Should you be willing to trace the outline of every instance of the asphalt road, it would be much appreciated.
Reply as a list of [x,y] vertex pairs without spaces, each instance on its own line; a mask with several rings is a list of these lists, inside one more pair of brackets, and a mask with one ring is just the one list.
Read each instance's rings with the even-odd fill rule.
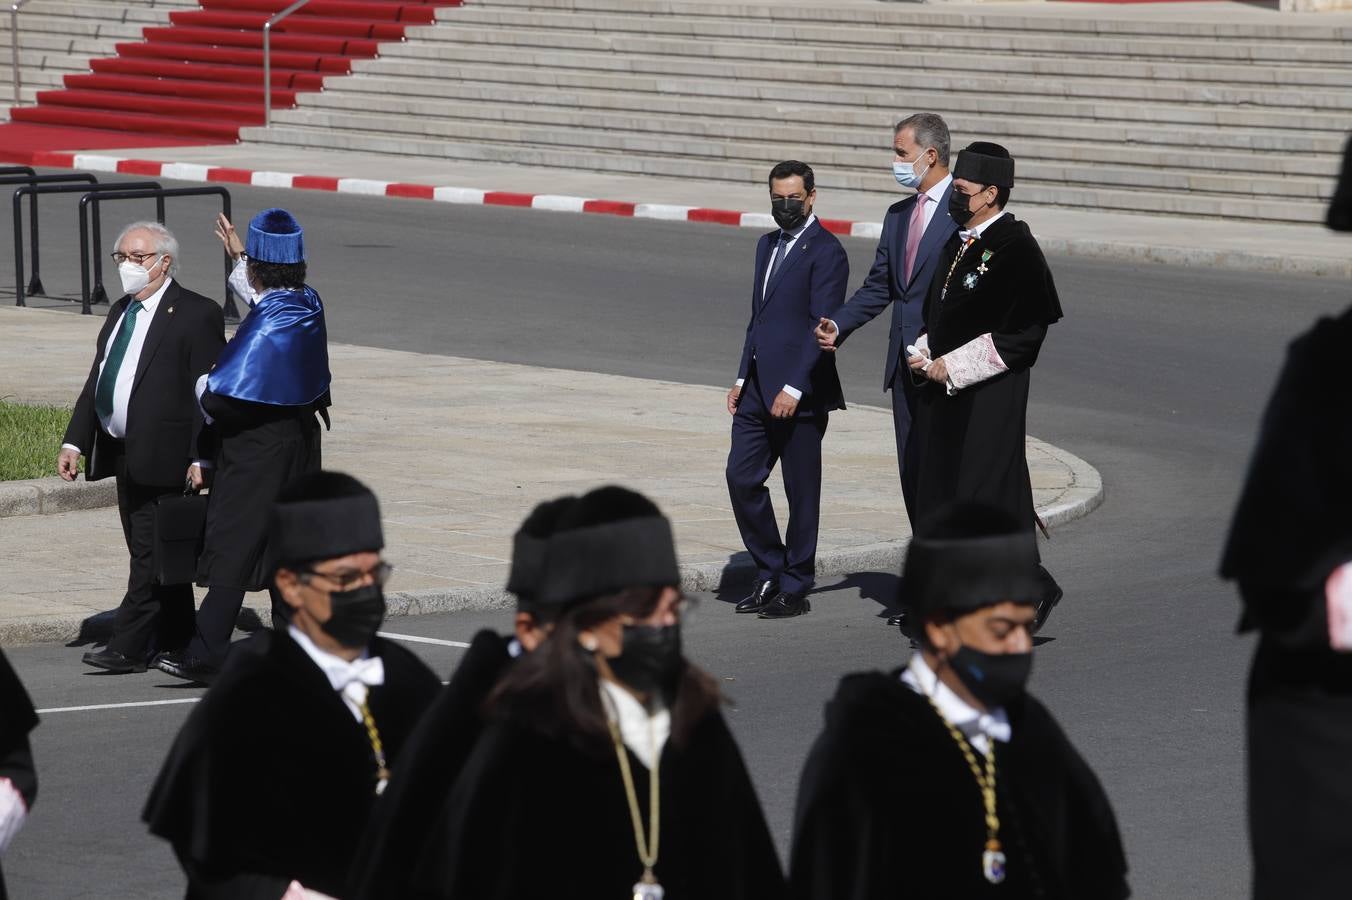
[[[1126,841],[1136,896],[1162,899],[1243,897],[1248,881],[1243,779],[1243,692],[1251,643],[1234,635],[1235,597],[1213,574],[1260,412],[1289,339],[1317,317],[1346,305],[1348,286],[1336,281],[1052,258],[1067,318],[1053,329],[1033,378],[1029,432],[1076,452],[1103,472],[1108,500],[1090,517],[1057,530],[1043,554],[1067,592],[1039,650],[1032,686],[1098,771],[1115,805]],[[232,189],[241,220],[263,205],[289,205],[306,225],[312,283],[325,297],[334,341],[717,385],[732,379],[748,309],[754,230],[254,189]],[[3,861],[14,897],[174,896],[181,884],[168,850],[143,834],[136,815],[185,705],[48,714],[35,737],[43,788],[34,816]],[[862,573],[820,593],[806,619],[771,624],[734,617],[711,597],[690,626],[689,652],[723,679],[737,705],[730,715],[782,847],[786,847],[798,770],[836,678],[849,670],[901,665],[906,647],[877,617],[895,582],[888,573]],[[8,651],[42,708],[193,695],[152,677],[108,678],[82,671],[75,649],[39,646]],[[184,282],[219,294],[219,264],[210,235],[211,203],[187,200],[169,215],[184,244]],[[885,326],[880,320],[852,337],[839,356],[848,401],[880,405]],[[53,293],[79,290],[69,223],[55,203],[44,215],[44,279]],[[464,641],[482,624],[505,624],[500,614],[457,614],[394,621],[393,630]],[[856,285],[872,260],[872,241],[846,240]],[[417,645],[445,673],[456,652]],[[0,260],[0,303],[12,278],[11,259]],[[335,435],[348,414],[336,384]]]

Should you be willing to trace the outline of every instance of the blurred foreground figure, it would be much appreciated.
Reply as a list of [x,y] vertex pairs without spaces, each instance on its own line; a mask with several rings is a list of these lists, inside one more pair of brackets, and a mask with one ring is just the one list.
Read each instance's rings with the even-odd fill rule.
[[[38,718],[26,690],[4,655],[0,651],[0,853],[4,852],[13,838],[23,826],[36,797],[38,784],[28,735],[38,724]],[[2,874],[0,874],[0,900],[6,900],[7,894]]]
[[905,559],[905,600],[921,646],[904,669],[846,676],[827,708],[825,729],[812,750],[801,780],[790,869],[791,897],[803,900],[872,900],[885,897],[1119,900],[1129,895],[1125,862],[1115,818],[1100,783],[1045,708],[1024,690],[1032,665],[1031,630],[1042,589],[1033,534],[1018,520],[997,508],[968,503],[949,507],[922,521]]
[[777,856],[745,766],[719,709],[720,697],[713,679],[683,658],[681,639],[683,600],[670,523],[649,500],[628,490],[609,486],[584,495],[560,520],[548,548],[541,602],[561,608],[548,639],[514,664],[489,697],[490,723],[458,778],[438,827],[439,845],[415,875],[415,896],[481,900],[644,898],[648,900],[781,900],[785,887]]
[[[1352,895],[1347,861],[1352,852],[1352,831],[1347,818],[1352,806],[1352,372],[1347,363],[1352,342],[1351,308],[1336,318],[1324,318],[1291,343],[1286,364],[1268,405],[1222,562],[1221,576],[1237,582],[1244,606],[1239,630],[1260,632],[1248,690],[1249,822],[1253,856],[1253,895],[1256,900],[1345,898]],[[1352,231],[1352,142],[1327,221],[1333,230]]]
[[486,628],[475,635],[451,677],[412,735],[388,787],[376,804],[354,862],[348,899],[371,900],[411,896],[410,878],[425,851],[435,856],[441,851],[429,834],[484,726],[483,704],[493,687],[515,659],[536,649],[552,628],[557,609],[540,603],[547,541],[559,519],[577,500],[569,495],[537,505],[515,535],[507,589],[517,597],[514,635],[508,638]]
[[142,815],[153,833],[169,841],[188,877],[188,898],[272,899],[343,895],[354,851],[376,798],[383,789],[409,735],[439,687],[438,680],[413,653],[375,636],[386,610],[382,587],[391,569],[379,557],[383,542],[377,498],[357,480],[336,472],[316,472],[283,488],[272,510],[270,534],[276,589],[291,609],[289,626],[246,639],[230,656],[221,675],[189,717],[171,749]]

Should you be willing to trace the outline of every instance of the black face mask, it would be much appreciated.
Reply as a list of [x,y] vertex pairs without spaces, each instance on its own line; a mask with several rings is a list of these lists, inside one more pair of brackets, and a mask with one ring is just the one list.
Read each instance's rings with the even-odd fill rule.
[[969,208],[971,196],[965,195],[955,187],[950,194],[948,208],[951,218],[960,228],[966,226],[976,213]]
[[1023,695],[1032,668],[1032,653],[991,654],[975,650],[964,645],[949,659],[949,664],[970,693],[988,707],[1004,706]]
[[382,623],[386,608],[382,586],[373,583],[352,590],[330,594],[331,617],[320,625],[321,629],[340,644],[349,648],[362,648],[368,645]]
[[674,693],[681,670],[682,647],[680,625],[662,626],[625,625],[623,631],[621,654],[607,661],[614,676],[636,691],[651,694],[659,691],[668,696]]
[[794,198],[771,198],[772,216],[779,227],[786,231],[792,231],[804,222],[807,216],[805,208],[805,200]]

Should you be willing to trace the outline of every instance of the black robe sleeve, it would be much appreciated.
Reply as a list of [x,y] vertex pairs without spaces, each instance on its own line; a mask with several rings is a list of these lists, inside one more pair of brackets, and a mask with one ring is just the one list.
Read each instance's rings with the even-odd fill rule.
[[1352,312],[1350,308],[1335,319],[1324,319],[1290,345],[1287,361],[1267,407],[1222,559],[1221,576],[1238,582],[1244,606],[1240,630],[1260,629],[1269,638],[1290,649],[1329,649],[1324,584],[1333,569],[1352,558],[1352,522],[1346,514],[1352,495],[1352,373],[1346,365],[1347,348],[1352,345]]
[[8,778],[22,795],[30,811],[36,799],[38,783],[28,736],[38,724],[38,717],[26,689],[1,650],[0,653],[0,777]]

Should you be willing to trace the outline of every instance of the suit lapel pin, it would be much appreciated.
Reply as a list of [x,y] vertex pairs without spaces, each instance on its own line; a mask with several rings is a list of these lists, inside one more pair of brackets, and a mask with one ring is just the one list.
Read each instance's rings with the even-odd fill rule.
[[167,308],[166,313],[171,315],[174,311],[174,307],[171,306]]

